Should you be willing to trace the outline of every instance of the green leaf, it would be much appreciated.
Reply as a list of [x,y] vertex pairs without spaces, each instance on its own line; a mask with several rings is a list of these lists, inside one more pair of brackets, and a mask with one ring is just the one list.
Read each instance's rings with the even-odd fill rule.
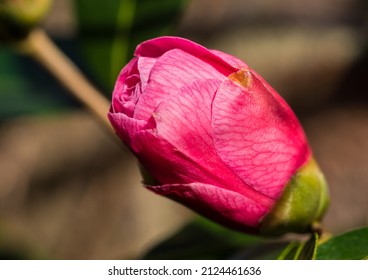
[[313,233],[309,239],[310,240],[302,242],[298,241],[294,241],[290,242],[288,246],[285,247],[285,248],[278,257],[277,259],[280,260],[314,260],[316,257],[316,252],[318,244],[318,235],[317,233]]
[[316,259],[316,254],[318,246],[318,243],[319,237],[317,233],[312,233],[312,235],[310,239],[306,242],[304,244],[298,255],[296,255],[297,258],[295,259],[302,260],[312,260]]
[[175,234],[154,247],[143,257],[146,259],[274,259],[287,244],[276,240],[270,240],[230,230],[203,218],[198,218],[184,227]]
[[335,237],[330,239],[324,243],[320,245],[317,251],[317,259],[322,260],[360,260],[368,258],[368,228],[363,228],[354,230]]
[[301,242],[297,241],[292,241],[285,247],[277,258],[277,260],[294,260],[296,255],[299,250],[299,249],[302,244]]
[[77,105],[74,99],[62,88],[58,82],[39,65],[35,62],[25,57],[21,56],[6,49],[0,49],[0,119],[5,119],[20,115],[31,114],[42,114],[61,111]]
[[173,22],[177,19],[187,0],[163,0],[159,1],[145,0],[112,0],[108,1],[92,0],[76,0],[75,3],[77,19],[79,26],[82,52],[87,62],[94,72],[96,77],[109,92],[112,88],[117,76],[122,68],[131,58],[136,45],[145,40],[150,38],[168,34]]

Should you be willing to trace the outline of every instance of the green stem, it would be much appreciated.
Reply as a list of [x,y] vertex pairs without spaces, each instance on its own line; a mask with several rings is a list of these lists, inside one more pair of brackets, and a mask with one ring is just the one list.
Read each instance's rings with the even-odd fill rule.
[[107,114],[109,109],[110,103],[89,81],[72,61],[57,47],[43,30],[39,29],[35,29],[30,32],[29,36],[19,44],[19,50],[28,55],[43,65],[64,87],[68,89],[70,93],[95,115],[108,130],[112,131],[112,128],[107,118]]

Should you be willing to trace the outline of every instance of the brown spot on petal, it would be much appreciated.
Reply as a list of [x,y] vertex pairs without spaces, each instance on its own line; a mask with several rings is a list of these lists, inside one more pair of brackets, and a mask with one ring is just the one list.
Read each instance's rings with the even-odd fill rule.
[[237,72],[229,75],[228,78],[234,82],[247,89],[251,86],[252,80],[251,73],[247,70],[242,69]]

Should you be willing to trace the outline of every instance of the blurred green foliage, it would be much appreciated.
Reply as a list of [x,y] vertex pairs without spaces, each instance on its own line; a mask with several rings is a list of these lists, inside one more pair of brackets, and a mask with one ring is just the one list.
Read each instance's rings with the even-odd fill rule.
[[[75,15],[78,25],[79,37],[66,40],[60,40],[56,42],[71,59],[101,88],[106,92],[106,96],[110,97],[115,80],[119,72],[132,55],[137,44],[144,40],[162,35],[168,35],[173,29],[175,22],[185,6],[186,0],[163,0],[159,1],[145,0],[111,0],[107,1],[93,0],[75,0]],[[33,61],[12,51],[9,46],[0,45],[0,118],[4,119],[26,114],[42,114],[71,108],[77,104],[54,79],[54,78]]]
[[324,243],[319,246],[317,252],[317,259],[322,260],[357,260],[368,259],[368,228],[363,228],[355,230],[340,235],[330,239]]
[[298,240],[288,241],[284,239],[271,238],[264,238],[246,234],[230,230],[203,218],[198,218],[184,227],[167,239],[158,244],[145,255],[143,259],[242,259],[271,260],[275,259],[282,260],[313,260],[315,259],[338,260],[351,259],[349,260],[368,259],[368,228],[364,228],[352,231],[338,236],[332,237],[327,241],[319,245],[319,238],[317,233],[311,234],[309,239],[305,241]]
[[36,26],[44,17],[47,13],[51,4],[51,0],[33,0],[29,1],[0,0],[0,42],[14,42],[20,40],[26,36],[30,30]]
[[309,239],[310,240],[304,241],[299,241],[295,240],[290,242],[279,255],[277,258],[279,260],[312,260],[316,259],[316,252],[317,250],[319,237],[317,233],[313,233]]
[[117,76],[124,65],[130,60],[137,45],[143,41],[158,36],[170,34],[175,22],[185,6],[186,0],[162,0],[158,1],[146,0],[119,0],[103,1],[75,0],[80,36],[83,54],[84,58],[88,61],[89,65],[96,75],[98,79],[108,90],[112,90],[114,84]]
[[158,244],[145,255],[143,259],[215,259],[275,259],[280,253],[287,246],[287,242],[274,239],[265,239],[255,236],[231,230],[206,219],[199,217],[184,227],[167,239]]
[[45,71],[40,65],[26,57],[17,54],[8,49],[0,49],[0,119],[5,119],[26,114],[43,114],[65,109],[77,104],[59,85],[50,74]]

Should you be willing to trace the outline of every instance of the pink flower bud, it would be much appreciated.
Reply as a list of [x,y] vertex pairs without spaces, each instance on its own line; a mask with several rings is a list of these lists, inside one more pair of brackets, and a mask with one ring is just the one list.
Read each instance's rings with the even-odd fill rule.
[[[175,37],[161,37],[141,43],[135,51],[135,57],[124,68],[117,79],[112,99],[112,105],[108,116],[117,134],[136,156],[147,171],[157,180],[158,184],[146,186],[152,191],[170,198],[187,206],[201,214],[227,226],[249,232],[282,233],[289,231],[304,231],[323,214],[327,204],[327,190],[323,176],[312,159],[311,151],[300,123],[286,102],[252,69],[242,61],[228,54],[208,49],[186,39]],[[308,192],[304,196],[299,194],[299,189]],[[288,193],[283,197],[285,188]],[[297,178],[304,178],[302,182]]]

